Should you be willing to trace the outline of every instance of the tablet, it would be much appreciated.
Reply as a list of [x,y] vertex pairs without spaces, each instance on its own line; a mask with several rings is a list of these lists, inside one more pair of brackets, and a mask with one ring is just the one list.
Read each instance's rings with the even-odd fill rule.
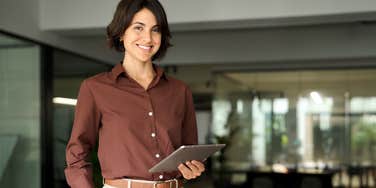
[[149,172],[153,173],[158,172],[168,172],[178,170],[178,165],[187,161],[195,160],[200,161],[204,161],[211,155],[218,151],[224,147],[225,147],[225,144],[210,144],[206,145],[184,145],[180,147],[153,167],[149,169]]

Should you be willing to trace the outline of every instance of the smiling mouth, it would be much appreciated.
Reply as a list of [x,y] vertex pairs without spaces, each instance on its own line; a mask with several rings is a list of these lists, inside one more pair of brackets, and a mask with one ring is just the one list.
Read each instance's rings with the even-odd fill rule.
[[146,46],[137,44],[138,47],[144,50],[149,50],[154,46]]

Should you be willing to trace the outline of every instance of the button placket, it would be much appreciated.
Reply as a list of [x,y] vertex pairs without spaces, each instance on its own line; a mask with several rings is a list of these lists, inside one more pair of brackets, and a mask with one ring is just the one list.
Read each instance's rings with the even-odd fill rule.
[[157,161],[159,161],[161,156],[158,141],[156,138],[156,119],[152,103],[151,98],[149,94],[149,92],[147,92],[147,96],[149,104],[148,103],[149,108],[149,112],[147,112],[148,117],[150,118],[151,124],[150,130],[151,130],[150,136],[153,138],[154,138],[153,141],[155,143],[156,147],[155,154],[154,156]]

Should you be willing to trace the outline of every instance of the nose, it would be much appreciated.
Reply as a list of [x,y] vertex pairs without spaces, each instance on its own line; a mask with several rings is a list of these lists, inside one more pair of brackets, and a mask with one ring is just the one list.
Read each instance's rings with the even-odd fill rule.
[[152,41],[152,36],[151,32],[147,31],[146,30],[143,34],[143,40],[146,44],[147,43]]

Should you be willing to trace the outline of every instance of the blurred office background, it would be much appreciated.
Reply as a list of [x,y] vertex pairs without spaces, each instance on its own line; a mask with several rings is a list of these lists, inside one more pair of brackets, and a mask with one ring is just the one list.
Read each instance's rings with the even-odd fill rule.
[[[226,143],[227,147],[207,161],[207,169],[203,176],[187,184],[187,188],[202,187],[307,187],[376,187],[376,1],[371,0],[355,1],[351,0],[309,1],[287,0],[283,1],[225,0],[188,1],[178,0],[171,1],[161,0],[166,10],[172,31],[174,47],[170,49],[165,59],[158,63],[168,74],[186,82],[192,88],[198,121],[200,143]],[[65,166],[65,147],[70,135],[74,115],[75,99],[82,80],[97,73],[110,70],[123,56],[106,48],[105,28],[111,19],[118,0],[87,0],[65,1],[37,0],[0,0],[0,187],[62,188],[67,187],[63,170]],[[101,178],[94,152],[95,180],[100,188]]]

